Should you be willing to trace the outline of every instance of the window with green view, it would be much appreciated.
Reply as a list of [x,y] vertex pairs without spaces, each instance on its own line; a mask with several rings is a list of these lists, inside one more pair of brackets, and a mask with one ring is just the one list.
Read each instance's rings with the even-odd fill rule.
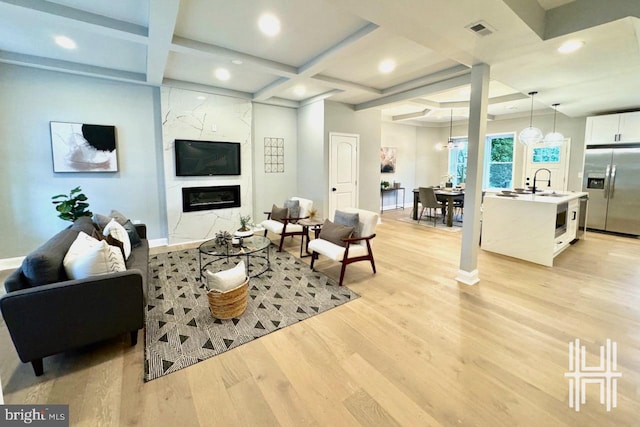
[[[513,184],[514,134],[508,134],[486,136],[485,155],[483,162],[484,171],[483,176],[483,188],[512,188]],[[467,162],[467,150],[468,142],[467,138],[458,138],[453,141],[461,143],[462,147],[450,150],[449,157],[449,174],[454,176],[454,184],[458,185],[466,182]]]

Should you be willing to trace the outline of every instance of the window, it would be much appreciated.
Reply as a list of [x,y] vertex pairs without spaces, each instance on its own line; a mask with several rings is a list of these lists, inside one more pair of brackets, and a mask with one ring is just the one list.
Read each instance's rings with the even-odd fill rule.
[[[510,133],[508,134],[491,135],[486,137],[485,156],[483,163],[484,167],[483,180],[483,188],[513,188],[514,150],[514,134]],[[451,149],[449,153],[449,174],[453,176],[452,182],[456,185],[458,185],[466,182],[467,163],[467,152],[468,142],[467,138],[457,138],[453,141],[463,146],[460,148]]]
[[560,163],[560,146],[554,146],[552,147],[547,147],[533,148],[533,157],[532,159],[534,163]]

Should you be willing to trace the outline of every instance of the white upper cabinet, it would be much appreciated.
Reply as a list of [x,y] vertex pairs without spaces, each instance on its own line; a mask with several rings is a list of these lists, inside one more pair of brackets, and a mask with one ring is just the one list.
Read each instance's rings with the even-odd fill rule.
[[640,112],[625,113],[597,116],[587,118],[585,140],[585,145],[596,144],[605,144],[635,142],[640,142]]
[[619,142],[640,142],[640,112],[632,112],[620,114],[620,129],[619,133],[620,135]]

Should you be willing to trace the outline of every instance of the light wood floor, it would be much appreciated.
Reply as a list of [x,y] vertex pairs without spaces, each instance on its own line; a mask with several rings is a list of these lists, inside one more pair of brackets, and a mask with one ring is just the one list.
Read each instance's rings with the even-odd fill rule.
[[[345,282],[361,298],[183,370],[143,384],[143,339],[134,349],[127,346],[127,336],[71,353],[44,358],[45,376],[36,379],[30,365],[19,363],[4,324],[0,326],[0,371],[7,403],[70,403],[72,426],[122,425],[175,426],[430,426],[607,426],[640,425],[640,240],[593,233],[558,257],[552,269],[481,251],[479,261],[481,283],[470,288],[453,280],[458,267],[461,234],[430,229],[393,220],[398,215],[410,215],[408,211],[385,212],[374,245],[378,273],[374,276],[366,262],[349,265]],[[607,414],[595,386],[588,387],[587,402],[578,413],[568,407],[568,342],[579,337],[591,352],[586,361],[595,366],[597,349],[608,337],[618,343],[618,369],[622,374],[617,387],[617,407]],[[325,260],[317,264],[321,270],[337,279],[340,265]],[[295,254],[299,240],[288,241],[289,250]]]

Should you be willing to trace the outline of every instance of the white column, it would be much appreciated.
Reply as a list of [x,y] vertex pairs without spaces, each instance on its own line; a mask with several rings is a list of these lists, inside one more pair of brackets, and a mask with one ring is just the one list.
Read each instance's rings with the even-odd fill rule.
[[468,132],[468,143],[467,174],[465,187],[464,210],[464,221],[462,233],[462,240],[460,264],[456,280],[468,285],[473,285],[479,282],[479,272],[477,268],[477,259],[479,247],[481,220],[481,211],[482,185],[488,99],[490,66],[486,64],[473,65],[471,72],[471,90]]

